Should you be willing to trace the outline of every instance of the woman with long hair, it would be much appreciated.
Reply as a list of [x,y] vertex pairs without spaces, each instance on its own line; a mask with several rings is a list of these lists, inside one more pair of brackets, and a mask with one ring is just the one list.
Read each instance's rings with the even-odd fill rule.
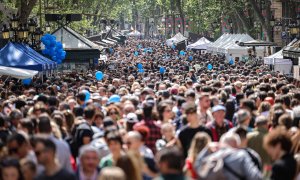
[[184,169],[186,173],[186,175],[192,178],[193,179],[197,179],[197,174],[195,169],[194,168],[194,163],[198,154],[206,147],[208,146],[208,145],[211,141],[211,139],[207,133],[199,132],[194,137],[191,143],[191,146],[190,146]]
[[142,180],[142,170],[140,166],[139,165],[138,161],[132,152],[128,152],[128,153],[122,156],[117,160],[116,165],[116,166],[120,168],[125,172],[126,172],[126,179],[129,180]]

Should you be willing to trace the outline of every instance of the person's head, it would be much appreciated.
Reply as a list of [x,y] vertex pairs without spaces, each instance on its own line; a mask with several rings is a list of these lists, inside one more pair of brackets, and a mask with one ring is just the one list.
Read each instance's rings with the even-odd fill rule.
[[126,143],[129,150],[138,151],[139,151],[139,149],[143,144],[142,140],[142,136],[139,132],[135,131],[130,131],[129,133],[128,131],[127,137],[127,141]]
[[48,134],[52,132],[51,121],[49,116],[45,115],[41,115],[39,118],[38,125],[38,129],[39,133],[41,133]]
[[106,141],[109,148],[111,152],[111,153],[115,154],[113,153],[119,153],[121,152],[123,143],[121,135],[117,132],[115,131],[111,131],[113,132],[109,132],[106,137]]
[[248,126],[250,122],[251,118],[251,115],[248,110],[242,109],[238,111],[237,114],[237,121],[239,125],[241,125]]
[[237,133],[232,132],[228,132],[224,134],[223,134],[220,139],[220,143],[222,146],[226,146],[229,147],[227,146],[234,148],[239,148],[241,144],[241,140],[239,136],[240,135],[235,134]]
[[77,94],[76,98],[77,96],[77,102],[79,105],[83,105],[85,101],[86,97],[86,94],[83,92],[79,92],[81,93]]
[[175,132],[174,127],[173,125],[169,123],[166,123],[162,125],[161,128],[161,133],[164,138],[168,141],[172,139],[173,137],[174,139]]
[[157,108],[159,115],[159,119],[163,121],[165,120],[169,120],[171,119],[173,115],[172,116],[172,111],[171,107],[168,103],[164,102],[163,102],[159,103],[159,104]]
[[255,120],[255,126],[258,128],[263,128],[268,129],[268,121],[267,117],[260,115],[261,116],[257,116]]
[[96,171],[100,161],[100,156],[99,152],[96,148],[89,144],[90,145],[85,145],[81,147],[79,152],[80,166],[82,168],[83,172],[92,173],[93,173]]
[[22,180],[24,179],[23,176],[21,169],[21,167],[18,160],[17,159],[13,159],[9,158],[1,161],[1,179],[6,180]]
[[182,172],[183,167],[184,163],[184,157],[181,151],[181,150],[176,147],[167,147],[158,152],[157,156],[157,160],[159,169],[162,174],[181,174]]
[[290,114],[286,113],[280,116],[278,121],[278,125],[281,126],[285,127],[286,130],[288,130],[292,127],[293,123],[292,116],[291,118]]
[[14,111],[13,109],[9,115],[10,121],[13,126],[17,127],[19,123],[19,122],[23,117],[23,115],[20,110],[16,109]]
[[20,159],[24,158],[28,154],[29,148],[29,144],[24,135],[23,135],[19,133],[14,133],[16,134],[11,134],[7,139],[7,145],[8,151],[10,156],[15,158]]
[[193,120],[197,119],[197,108],[195,104],[193,103],[184,103],[183,106],[184,112],[186,115],[188,123],[189,122],[193,121]]
[[199,98],[199,102],[201,109],[206,110],[209,108],[210,108],[210,106],[211,102],[209,93],[201,93]]
[[255,103],[253,100],[249,99],[245,99],[241,101],[240,108],[242,109],[246,109],[250,112],[252,113],[256,108]]
[[33,146],[36,157],[37,157],[38,163],[45,166],[49,164],[55,164],[56,146],[52,140],[48,138],[44,137],[36,137],[31,141]]
[[142,106],[143,112],[143,114],[146,120],[147,119],[149,118],[150,120],[152,116],[152,112],[154,105],[153,103],[147,101],[143,103],[143,108]]
[[270,111],[271,107],[270,103],[265,101],[261,103],[258,109],[258,113],[266,112]]
[[31,160],[23,160],[25,161],[21,161],[21,165],[22,173],[24,177],[24,180],[30,180],[34,179],[35,175],[36,177],[37,169],[37,165]]
[[118,107],[114,105],[110,105],[107,109],[107,115],[109,116],[115,121],[119,120],[121,115],[120,112],[119,108]]
[[218,125],[222,125],[225,117],[226,112],[226,108],[223,106],[221,105],[217,105],[212,108],[212,112],[214,119],[217,124]]
[[241,141],[240,148],[246,148],[247,146],[247,130],[243,127],[238,127],[234,130],[234,134],[235,132],[238,136],[239,135]]
[[193,137],[193,139],[191,143],[191,145],[189,149],[189,157],[192,158],[193,162],[195,160],[197,156],[202,150],[203,149],[211,142],[211,139],[207,133],[199,132]]
[[282,102],[282,104],[283,104],[285,109],[290,109],[291,102],[291,98],[290,95],[286,94],[284,96],[283,94],[280,98]]
[[139,167],[139,165],[138,161],[135,156],[131,153],[130,152],[122,156],[117,160],[116,165],[116,166],[120,168],[125,172],[126,172],[126,179],[138,180],[142,180],[142,176],[141,167]]
[[291,138],[286,131],[279,128],[277,129],[276,129],[267,134],[264,138],[264,147],[273,160],[277,160],[281,158],[281,156],[285,154],[286,153],[290,153],[292,148],[292,143]]
[[85,120],[88,120],[86,121],[91,122],[93,119],[95,114],[95,110],[94,106],[90,105],[84,108],[84,116]]
[[102,169],[100,174],[98,178],[98,180],[126,180],[126,176],[124,171],[121,168],[117,167],[107,167],[103,169]]

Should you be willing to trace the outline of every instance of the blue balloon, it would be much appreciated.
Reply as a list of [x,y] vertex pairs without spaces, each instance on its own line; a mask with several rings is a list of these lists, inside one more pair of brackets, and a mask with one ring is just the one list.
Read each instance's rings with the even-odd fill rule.
[[23,85],[27,85],[31,84],[32,79],[30,78],[26,79],[23,79],[22,82]]
[[143,69],[143,65],[140,63],[139,62],[137,66],[138,68],[139,69]]
[[182,56],[186,55],[185,54],[185,53],[182,49],[180,52],[181,57]]
[[139,74],[140,73],[144,73],[145,72],[144,69],[138,69]]
[[95,74],[96,80],[98,80],[98,81],[103,79],[103,75],[104,76],[102,72],[101,71],[97,71]]
[[189,56],[189,60],[192,61],[193,60],[193,56]]
[[138,56],[139,54],[136,50],[134,53],[134,56]]
[[160,72],[162,74],[166,73],[165,72],[165,68],[164,67],[160,67],[159,73]]
[[209,69],[207,70],[212,70],[213,68],[214,67],[210,64],[208,64],[207,68]]
[[62,43],[60,42],[56,42],[56,48],[58,49],[62,49],[63,47]]
[[81,91],[85,94],[85,102],[87,102],[90,98],[90,92],[86,90]]

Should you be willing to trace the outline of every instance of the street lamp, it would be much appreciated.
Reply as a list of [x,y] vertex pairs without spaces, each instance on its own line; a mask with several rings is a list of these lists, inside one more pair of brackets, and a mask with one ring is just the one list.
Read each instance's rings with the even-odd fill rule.
[[218,24],[215,20],[211,25],[214,29],[217,28]]
[[228,22],[230,25],[230,33],[233,33],[233,24],[232,19],[229,19]]
[[178,29],[180,33],[180,31],[181,25],[179,24],[178,23]]
[[51,27],[49,23],[47,22],[45,29],[47,33],[50,33],[51,29]]
[[12,28],[17,29],[19,24],[19,19],[15,16],[17,15],[13,14],[13,19],[12,17],[11,22]]
[[10,37],[10,33],[6,25],[3,25],[2,34],[2,38],[6,40],[8,40]]

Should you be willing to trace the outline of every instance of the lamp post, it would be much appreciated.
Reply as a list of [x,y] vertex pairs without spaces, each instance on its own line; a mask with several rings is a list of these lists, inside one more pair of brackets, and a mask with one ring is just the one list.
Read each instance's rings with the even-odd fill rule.
[[10,34],[9,30],[6,25],[4,25],[2,31],[2,38],[6,40],[8,40],[10,38]]
[[2,32],[2,38],[13,42],[18,42],[27,44],[33,48],[36,49],[40,49],[40,40],[43,34],[43,33],[40,28],[36,28],[37,25],[35,21],[32,19],[29,20],[28,25],[26,23],[22,24],[19,24],[19,20],[17,16],[16,18],[16,15],[13,15],[12,19],[11,17],[10,28],[7,28],[7,25],[3,25]]
[[230,32],[232,35],[233,31],[233,24],[232,19],[229,19],[228,22],[230,25]]

